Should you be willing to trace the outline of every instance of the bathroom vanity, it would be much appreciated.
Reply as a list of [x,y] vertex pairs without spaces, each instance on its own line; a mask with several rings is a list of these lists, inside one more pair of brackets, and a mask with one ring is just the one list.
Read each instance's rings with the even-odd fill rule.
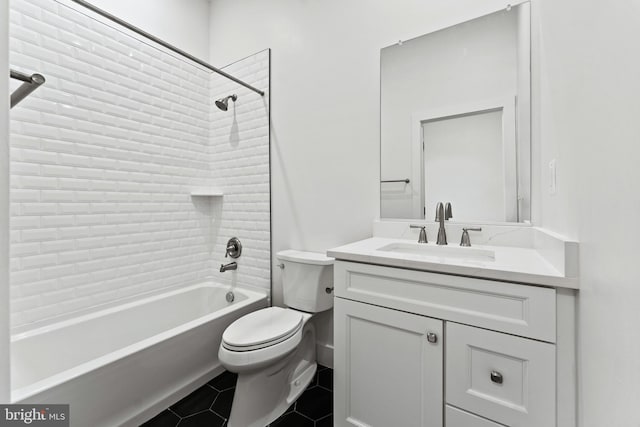
[[[438,246],[433,243],[421,244],[407,238],[418,234],[401,223],[394,226],[408,230],[398,238],[380,237],[390,225],[378,223],[376,237],[330,250],[327,255],[335,257],[334,356],[334,417],[336,426],[429,426],[464,427],[517,426],[528,427],[575,426],[576,381],[575,376],[575,295],[578,284],[576,274],[577,244],[532,227],[486,227],[472,247]],[[452,224],[447,230],[457,237],[457,226]]]
[[[469,427],[576,427],[575,299],[578,287],[577,243],[532,226],[533,187],[543,188],[531,168],[540,168],[532,154],[531,100],[537,96],[537,89],[531,85],[531,73],[537,71],[531,48],[537,44],[531,12],[532,3],[519,1],[489,14],[381,48],[380,56],[380,218],[374,225],[373,237],[327,251],[335,259],[334,352],[334,418],[336,426]],[[550,169],[549,193],[555,192],[555,163]]]

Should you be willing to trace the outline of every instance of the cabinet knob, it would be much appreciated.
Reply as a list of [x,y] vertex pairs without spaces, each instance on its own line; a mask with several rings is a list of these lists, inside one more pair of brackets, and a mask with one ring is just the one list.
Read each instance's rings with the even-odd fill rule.
[[437,343],[438,338],[436,333],[428,333],[427,336],[427,341],[430,343]]
[[502,374],[496,371],[491,371],[490,376],[491,381],[497,384],[502,384],[503,382],[503,378]]

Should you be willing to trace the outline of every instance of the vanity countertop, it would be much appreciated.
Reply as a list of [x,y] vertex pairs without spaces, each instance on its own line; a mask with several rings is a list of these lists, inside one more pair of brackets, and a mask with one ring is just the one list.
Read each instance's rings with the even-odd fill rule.
[[[420,270],[439,273],[467,276],[488,279],[562,288],[578,289],[578,277],[568,277],[556,268],[537,249],[506,246],[474,245],[468,248],[451,245],[439,247],[434,243],[423,244],[426,253],[400,252],[383,248],[395,245],[420,248],[414,240],[378,237],[373,237],[328,250],[327,255],[341,260]],[[437,256],[439,249],[444,255],[448,250],[456,256]],[[493,253],[493,257],[472,256],[476,254]],[[468,251],[471,256],[467,258],[464,251]]]

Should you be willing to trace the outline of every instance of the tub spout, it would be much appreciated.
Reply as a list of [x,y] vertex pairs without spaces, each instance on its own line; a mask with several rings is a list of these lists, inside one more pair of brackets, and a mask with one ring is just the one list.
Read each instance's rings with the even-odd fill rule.
[[228,264],[221,264],[220,268],[220,272],[224,272],[230,270],[236,270],[237,268],[237,264],[236,262],[232,262]]

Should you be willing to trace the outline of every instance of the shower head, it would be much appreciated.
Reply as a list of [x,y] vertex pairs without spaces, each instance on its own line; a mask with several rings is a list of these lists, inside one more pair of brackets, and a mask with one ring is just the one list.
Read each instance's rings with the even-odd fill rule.
[[215,101],[216,106],[221,110],[223,111],[227,111],[228,109],[228,103],[230,98],[234,103],[237,99],[237,95],[234,94]]

